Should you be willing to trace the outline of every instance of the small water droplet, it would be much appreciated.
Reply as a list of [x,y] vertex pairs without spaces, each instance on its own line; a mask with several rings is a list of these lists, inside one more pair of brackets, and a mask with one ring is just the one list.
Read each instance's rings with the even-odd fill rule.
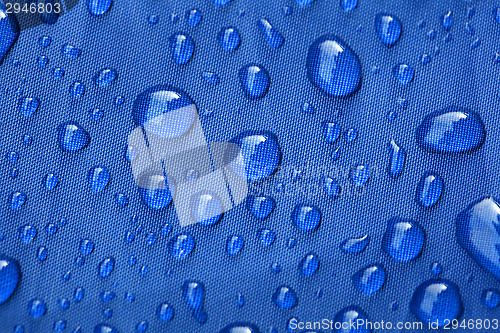
[[201,74],[202,78],[206,80],[208,82],[214,84],[216,84],[220,82],[220,80],[217,74],[213,72],[205,71],[204,70]]
[[254,195],[248,197],[247,200],[246,207],[254,217],[260,219],[264,219],[268,217],[275,208],[276,204],[275,200],[271,197],[267,196],[262,196]]
[[114,258],[110,257],[108,257],[101,262],[99,266],[99,274],[101,278],[105,278],[109,276],[113,270],[115,263],[115,262]]
[[257,23],[258,26],[261,32],[264,36],[269,45],[274,48],[278,48],[282,45],[284,41],[284,37],[283,36],[276,28],[272,26],[268,20],[264,19],[260,19]]
[[367,267],[360,270],[352,276],[352,280],[357,289],[366,295],[370,295],[380,290],[385,282],[386,278],[386,274],[384,268],[380,265],[372,265]]
[[325,137],[326,142],[330,144],[334,143],[339,137],[341,133],[341,127],[337,123],[331,122],[327,122],[323,125]]
[[31,243],[36,236],[37,235],[37,231],[36,227],[30,225],[26,225],[24,226],[19,228],[19,236],[23,244],[27,244]]
[[45,48],[49,46],[50,45],[52,40],[50,36],[41,36],[39,39],[39,44],[43,47]]
[[189,35],[182,33],[176,33],[171,35],[169,39],[170,42],[170,46],[172,53],[173,60],[178,64],[182,65],[187,63],[191,58],[194,52],[195,45],[193,39]]
[[409,83],[413,80],[415,72],[413,68],[406,64],[402,63],[403,64],[396,65],[393,70],[393,72],[396,77],[401,84],[405,85]]
[[262,229],[258,231],[258,237],[262,245],[267,246],[269,246],[273,244],[275,240],[276,236],[275,236],[274,232],[268,229]]
[[360,164],[355,166],[352,170],[351,175],[351,179],[353,183],[357,186],[359,186],[363,185],[369,180],[370,176],[370,170],[368,166],[362,165]]
[[349,12],[353,10],[357,7],[358,3],[358,0],[340,0],[340,5],[343,10],[347,12]]
[[442,24],[444,29],[448,31],[451,27],[453,18],[452,13],[453,12],[449,11],[444,15],[442,17]]
[[239,77],[240,83],[247,97],[252,98],[261,98],[265,96],[269,88],[270,84],[270,77],[267,71],[263,66],[256,64],[249,64],[242,67],[239,72]]
[[312,231],[316,230],[319,226],[321,221],[321,214],[320,210],[316,207],[311,205],[303,204],[298,204],[295,208],[292,214],[292,219],[294,223],[300,230],[305,231]]
[[193,250],[195,246],[195,240],[191,235],[187,234],[181,234],[171,239],[168,244],[169,249],[171,254],[177,259],[183,259],[187,257]]
[[42,262],[46,260],[48,252],[46,247],[41,247],[38,249],[37,258]]
[[172,306],[167,303],[163,303],[159,305],[156,312],[159,319],[164,322],[168,322],[171,321],[174,315],[174,310]]
[[377,14],[375,18],[375,25],[376,31],[380,39],[386,46],[390,47],[394,45],[398,40],[401,34],[402,30],[402,25],[399,19],[393,15],[385,14]]
[[83,83],[79,81],[75,81],[70,88],[70,93],[73,98],[79,98],[84,95],[85,91],[85,87]]
[[395,179],[399,177],[402,173],[406,158],[406,154],[405,150],[398,145],[396,143],[394,140],[391,140],[389,144],[389,159],[388,172],[391,177]]
[[492,288],[484,290],[481,296],[482,301],[485,306],[491,309],[497,308],[500,304],[500,293],[497,289]]
[[196,9],[192,9],[186,12],[186,19],[189,25],[192,26],[197,26],[200,22],[202,18],[202,15],[200,11]]
[[88,145],[90,141],[90,137],[86,130],[77,123],[75,122],[67,122],[59,125],[57,129],[58,133],[58,138],[59,144],[62,150],[74,152],[82,149]]
[[290,309],[294,308],[297,304],[298,302],[298,298],[294,290],[291,288],[287,286],[281,286],[276,289],[276,290],[273,295],[272,298],[273,303],[277,305],[279,308],[286,309]]
[[441,196],[443,190],[444,184],[443,180],[437,173],[433,172],[426,172],[421,178],[417,186],[416,195],[416,199],[417,203],[423,207],[429,208],[435,205]]
[[103,190],[109,182],[110,178],[110,174],[107,168],[103,166],[97,166],[89,170],[88,177],[88,182],[91,188],[94,192],[99,192]]
[[47,309],[45,302],[39,299],[35,298],[30,301],[28,305],[28,310],[30,315],[34,318],[38,318],[44,315]]
[[299,265],[299,269],[303,275],[307,276],[311,276],[312,275],[316,272],[319,267],[319,261],[318,256],[312,253],[306,255],[301,261]]
[[104,14],[111,8],[113,1],[111,0],[87,0],[87,6],[90,13],[95,16],[99,16]]
[[40,103],[40,102],[37,98],[33,97],[23,97],[25,98],[21,98],[18,102],[18,108],[21,113],[26,117],[30,117],[38,110]]
[[49,190],[51,190],[55,188],[58,184],[58,179],[57,175],[51,173],[45,176],[45,187]]
[[94,244],[91,240],[85,239],[83,239],[80,243],[80,253],[85,256],[87,256],[91,254],[94,249]]
[[431,269],[432,274],[436,276],[440,275],[443,269],[442,265],[436,262],[432,264]]
[[226,250],[229,255],[235,255],[239,253],[243,247],[244,245],[244,240],[241,236],[235,235],[228,237],[226,244]]

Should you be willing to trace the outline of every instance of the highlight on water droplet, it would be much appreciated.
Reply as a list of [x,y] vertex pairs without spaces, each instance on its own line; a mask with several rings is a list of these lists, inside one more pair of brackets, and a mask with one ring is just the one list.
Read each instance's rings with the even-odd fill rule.
[[360,253],[366,248],[370,241],[370,236],[366,235],[365,236],[358,238],[351,238],[347,239],[342,243],[341,248],[344,252],[349,253],[353,253],[355,254]]
[[99,192],[103,190],[109,182],[110,178],[110,175],[109,171],[106,167],[102,166],[96,166],[89,170],[88,177],[88,182],[91,188],[94,192]]
[[258,26],[260,30],[264,36],[269,45],[273,47],[274,48],[278,48],[282,45],[284,41],[284,37],[283,36],[276,28],[272,26],[268,20],[264,19],[260,19],[257,23]]
[[109,257],[101,261],[101,262],[99,266],[99,275],[101,278],[105,278],[109,276],[113,270],[114,268],[115,263],[115,259],[113,257]]
[[272,300],[274,304],[280,308],[289,310],[290,309],[294,308],[297,304],[298,302],[298,298],[295,292],[291,287],[286,286],[282,285],[284,286],[279,286],[274,293],[272,297]]
[[395,179],[399,177],[402,173],[406,158],[406,154],[405,150],[398,145],[394,140],[391,140],[389,144],[389,159],[388,172],[391,177]]

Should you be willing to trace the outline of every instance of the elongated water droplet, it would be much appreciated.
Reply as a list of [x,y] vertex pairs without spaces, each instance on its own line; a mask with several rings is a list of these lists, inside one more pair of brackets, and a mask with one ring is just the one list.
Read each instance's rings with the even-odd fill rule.
[[58,176],[52,173],[50,174],[48,174],[45,178],[45,187],[49,190],[51,190],[55,188],[58,184]]
[[278,48],[282,45],[284,41],[284,37],[283,36],[276,28],[272,26],[268,20],[264,19],[260,19],[257,23],[260,30],[269,44],[271,46],[274,48]]
[[416,195],[416,200],[418,204],[424,207],[428,208],[434,206],[440,198],[443,190],[444,184],[443,180],[437,173],[433,172],[426,172],[421,178],[421,179],[417,186]]
[[481,296],[482,301],[485,306],[491,309],[497,308],[500,304],[500,293],[497,289],[492,288],[484,290]]
[[23,206],[27,199],[27,195],[22,192],[16,192],[12,194],[11,203],[11,209],[15,211],[19,209]]
[[58,133],[58,138],[59,144],[62,150],[72,152],[77,151],[82,149],[88,145],[90,141],[90,137],[86,130],[77,123],[75,122],[67,122],[59,125],[57,129]]
[[19,263],[17,261],[2,254],[0,254],[0,304],[4,303],[14,292],[19,282],[21,275],[21,271]]
[[171,51],[172,52],[172,56],[175,62],[180,65],[185,64],[190,60],[193,54],[195,46],[193,39],[189,35],[182,33],[175,33],[169,38]]
[[238,48],[239,45],[241,40],[239,32],[237,28],[230,26],[232,27],[226,27],[222,28],[217,37],[219,42],[224,49],[228,51],[232,51]]
[[37,235],[37,231],[36,227],[30,225],[26,225],[24,226],[19,228],[19,236],[23,244],[27,244],[31,243],[36,236]]
[[174,308],[170,305],[167,303],[163,303],[159,305],[156,312],[157,314],[157,316],[161,321],[166,322],[171,321],[174,315]]
[[453,18],[452,13],[453,12],[449,11],[444,15],[443,14],[442,20],[442,24],[444,29],[448,31],[451,27]]
[[101,278],[105,278],[109,276],[113,270],[115,263],[115,259],[111,257],[108,257],[101,262],[99,266],[99,274]]
[[416,288],[410,303],[410,309],[413,314],[424,323],[432,322],[433,323],[437,322],[438,327],[443,327],[446,323],[458,318],[461,314],[463,310],[459,288],[453,282],[442,279],[433,279],[424,282]]
[[39,108],[40,102],[37,98],[31,97],[24,97],[26,98],[21,98],[18,103],[18,108],[21,113],[26,117],[31,117],[37,110]]
[[189,280],[184,283],[182,287],[182,291],[183,297],[190,309],[194,310],[198,310],[203,307],[204,297],[204,285],[200,282],[192,280]]
[[257,98],[261,98],[265,96],[269,88],[270,84],[270,77],[266,69],[262,66],[258,64],[249,64],[242,67],[239,72],[239,77],[240,83],[247,97],[252,99]]
[[402,173],[406,158],[406,154],[405,150],[398,146],[394,140],[391,140],[389,146],[389,159],[388,172],[391,177],[395,179],[399,177]]
[[330,35],[323,35],[312,44],[309,49],[306,63],[308,78],[316,87],[328,94],[337,97],[342,97],[350,95],[356,91],[361,86],[361,65],[357,56],[349,46],[336,36]]
[[104,14],[109,10],[112,5],[113,1],[111,0],[87,0],[87,6],[89,11],[92,15],[99,16]]
[[83,239],[80,243],[80,251],[82,255],[87,256],[91,254],[94,249],[94,244],[91,240],[85,239]]
[[347,239],[342,243],[341,247],[344,252],[351,253],[361,253],[366,247],[369,243],[371,238],[367,235],[364,236],[359,238],[355,238]]
[[395,260],[401,262],[406,262],[414,259],[421,253],[425,240],[425,234],[415,221],[407,219],[395,218],[391,218],[388,223],[388,226],[382,240],[382,248],[387,253]]
[[398,40],[401,34],[402,30],[402,25],[398,18],[392,15],[388,14],[377,14],[375,18],[375,28],[378,35],[380,39],[386,46],[390,47],[394,45]]
[[291,288],[287,286],[281,286],[277,288],[272,297],[272,300],[274,304],[283,309],[290,309],[294,308],[297,304],[298,302],[298,298],[294,290]]
[[200,22],[202,18],[202,15],[200,11],[196,9],[192,9],[186,12],[186,19],[189,25],[192,26],[197,26]]
[[416,136],[418,144],[423,148],[431,152],[448,153],[456,153],[469,152],[480,148],[484,142],[486,137],[486,133],[483,122],[478,114],[470,110],[459,107],[451,106],[431,113],[427,115],[417,129]]
[[365,268],[363,268],[353,275],[352,280],[354,284],[358,290],[365,294],[370,295],[378,291],[382,287],[385,282],[386,278],[386,274],[384,268],[380,265],[372,265]]
[[319,261],[318,256],[312,253],[306,255],[301,261],[299,265],[299,269],[303,275],[308,276],[310,276],[314,274],[317,270],[319,266]]
[[337,123],[331,122],[325,122],[323,128],[324,126],[324,130],[325,138],[326,142],[330,144],[334,143],[339,137],[341,133],[341,127]]
[[108,183],[110,178],[110,174],[107,168],[103,166],[97,166],[89,170],[88,177],[88,181],[91,188],[94,192],[99,192],[103,190],[105,188]]

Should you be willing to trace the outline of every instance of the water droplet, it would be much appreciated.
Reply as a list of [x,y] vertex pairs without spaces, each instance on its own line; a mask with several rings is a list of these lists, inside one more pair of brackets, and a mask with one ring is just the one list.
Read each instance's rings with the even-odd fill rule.
[[232,0],[213,0],[215,5],[217,6],[221,6],[226,4],[230,2]]
[[31,117],[37,110],[39,108],[40,102],[37,98],[33,97],[24,97],[26,98],[21,98],[18,102],[18,108],[21,113],[26,117]]
[[296,0],[297,3],[300,7],[304,7],[309,5],[315,0]]
[[62,310],[65,310],[69,308],[70,304],[69,300],[64,298],[60,299],[58,299],[58,303]]
[[23,333],[25,332],[24,327],[25,326],[20,325],[16,325],[14,328],[14,333]]
[[168,179],[165,181],[164,175],[148,174],[143,174],[140,179],[139,182],[141,185],[139,192],[143,201],[144,201],[149,208],[153,209],[158,210],[162,209],[166,207],[172,202],[173,196],[175,193],[175,186],[173,182]]
[[114,258],[110,257],[108,257],[101,262],[99,266],[99,274],[101,278],[105,278],[109,276],[113,270],[115,263],[115,262]]
[[230,140],[230,142],[238,145],[240,149],[239,154],[229,165],[238,175],[250,181],[260,180],[269,176],[276,170],[279,164],[281,155],[280,150],[276,136],[270,132],[256,131],[247,131]]
[[413,68],[406,64],[402,63],[402,64],[397,65],[393,68],[393,72],[395,76],[401,84],[405,85],[409,83],[413,80],[415,72]]
[[23,206],[26,201],[27,197],[23,192],[14,192],[11,199],[11,207],[14,211],[19,209]]
[[417,318],[424,322],[437,322],[439,327],[443,326],[448,322],[458,318],[461,314],[463,310],[461,299],[458,287],[450,281],[442,279],[433,279],[424,282],[415,289],[410,305],[410,310]]
[[269,88],[270,84],[270,77],[266,69],[262,66],[258,64],[249,64],[242,67],[239,71],[239,78],[241,86],[247,97],[252,99],[257,98],[261,98],[265,96]]
[[150,15],[148,18],[148,22],[151,24],[156,24],[158,21],[159,20],[157,15]]
[[275,236],[274,232],[268,229],[262,229],[258,231],[258,237],[262,245],[267,246],[269,246],[274,243],[275,239],[276,236]]
[[155,243],[156,239],[156,235],[155,233],[151,233],[147,235],[146,240],[147,244],[151,246],[152,245]]
[[292,238],[289,238],[286,243],[286,246],[290,249],[291,249],[295,246],[296,242],[296,240]]
[[369,321],[367,316],[359,307],[355,306],[349,306],[337,312],[334,318],[334,323],[335,327],[342,327],[342,330],[336,330],[336,332],[341,333],[370,333],[370,331],[366,325],[351,327],[350,324],[359,321],[365,322]]
[[42,300],[35,298],[30,301],[28,305],[28,310],[30,315],[34,318],[38,318],[44,315],[47,309],[46,305]]
[[453,12],[449,11],[444,15],[443,14],[442,20],[442,24],[444,29],[448,31],[451,27],[453,18],[452,13]]
[[361,86],[361,65],[357,56],[354,52],[348,45],[338,38],[332,35],[324,35],[314,41],[310,47],[308,52],[306,65],[309,80],[318,88],[330,95],[337,97],[342,97],[350,95],[356,91]]
[[90,141],[90,137],[86,130],[77,123],[75,122],[67,122],[59,125],[57,129],[58,133],[58,139],[61,149],[65,151],[77,151],[82,149],[88,145]]
[[85,239],[83,239],[80,243],[80,251],[82,255],[87,256],[91,254],[94,249],[94,244],[91,240]]
[[252,195],[247,198],[246,207],[254,217],[260,219],[264,219],[269,216],[276,206],[276,202],[273,198],[268,196],[264,196]]
[[351,142],[355,140],[357,138],[358,132],[356,129],[352,128],[349,128],[345,134],[346,140],[347,142]]
[[316,108],[310,103],[309,102],[305,102],[302,106],[302,111],[305,113],[310,114],[314,114],[316,112]]
[[484,197],[472,203],[456,217],[456,235],[458,242],[477,263],[484,268],[500,279],[500,206],[498,200],[492,197]]
[[395,179],[399,177],[402,173],[406,158],[406,154],[405,150],[398,146],[394,140],[391,140],[389,146],[389,159],[388,172],[391,177]]
[[331,122],[327,122],[323,125],[325,137],[326,142],[330,144],[334,143],[339,137],[341,132],[341,126],[336,123]]
[[107,168],[103,166],[97,166],[89,170],[88,177],[88,182],[91,188],[94,192],[99,192],[103,190],[109,182],[110,178],[110,174]]
[[243,247],[244,245],[244,240],[241,236],[235,235],[228,237],[226,244],[226,250],[229,255],[235,255],[239,253]]
[[41,36],[39,39],[39,44],[43,47],[45,48],[49,46],[50,45],[52,40],[50,36]]
[[[111,326],[103,324],[99,324],[94,327],[93,333],[119,333],[119,331],[115,328]],[[95,1],[97,0],[93,0]]]
[[357,6],[358,4],[358,0],[340,0],[340,5],[343,10],[347,12],[354,10]]
[[54,322],[53,327],[53,329],[55,332],[59,332],[63,331],[66,327],[66,321],[62,320],[57,320],[59,321]]
[[292,219],[295,224],[300,230],[305,231],[313,231],[318,228],[321,221],[321,212],[317,207],[310,205],[302,204],[298,204],[295,208],[292,214]]
[[174,315],[174,310],[172,306],[167,303],[163,303],[159,305],[156,312],[157,314],[157,316],[161,321],[166,322],[171,321]]
[[386,278],[386,274],[384,268],[380,265],[372,265],[367,267],[360,270],[352,276],[352,280],[356,288],[360,291],[365,294],[370,295],[380,290],[385,282]]
[[236,322],[238,323],[233,323],[223,328],[219,333],[258,333],[260,332],[258,328],[254,325],[250,323],[246,322]]
[[437,202],[441,196],[443,190],[444,184],[443,180],[437,173],[433,172],[426,172],[421,178],[417,186],[416,195],[416,200],[418,204],[424,207],[428,208],[434,206]]
[[276,289],[276,290],[273,295],[272,298],[273,303],[277,305],[279,308],[286,309],[290,309],[294,308],[297,304],[298,302],[298,298],[294,290],[291,288],[287,286],[281,286]]
[[112,314],[113,314],[113,310],[110,308],[105,309],[103,310],[103,314],[107,319],[111,318]]
[[421,58],[421,63],[424,65],[430,62],[431,60],[430,56],[427,54],[423,54]]
[[135,300],[135,296],[131,293],[129,293],[127,292],[125,296],[125,300],[130,303],[131,303]]
[[196,9],[191,9],[190,11],[186,12],[186,19],[189,25],[192,26],[197,26],[200,22],[202,18],[202,15],[200,11]]
[[118,96],[115,98],[115,102],[114,100],[115,105],[119,106],[123,104],[125,100],[126,99],[122,96]]
[[201,74],[202,78],[206,80],[208,82],[214,84],[216,84],[220,82],[220,80],[217,74],[213,72],[203,71]]
[[500,304],[500,293],[497,289],[491,288],[490,289],[484,290],[481,296],[482,301],[485,306],[491,309],[497,308]]
[[191,253],[195,246],[195,240],[191,235],[187,234],[181,234],[171,239],[168,244],[169,249],[171,254],[177,259],[183,259],[187,257]]
[[49,58],[47,56],[43,55],[42,55],[38,57],[37,61],[39,66],[41,67],[45,67],[49,61]]
[[78,48],[72,45],[68,44],[63,44],[61,48],[61,52],[68,58],[73,59],[75,59],[81,55],[82,51]]
[[7,13],[7,10],[5,6],[0,7],[0,35],[2,36],[2,40],[0,44],[0,64],[1,64],[5,56],[16,41],[20,33],[20,28],[16,16],[12,13]]
[[45,176],[45,187],[49,190],[51,190],[55,188],[58,184],[58,176],[52,173]]
[[202,192],[193,196],[191,205],[192,213],[194,220],[202,225],[207,226],[216,224],[220,220],[222,216],[223,210],[223,206],[221,201],[216,195],[209,192]]
[[104,14],[109,10],[112,5],[113,1],[111,0],[87,0],[87,6],[89,11],[92,15],[99,16]]
[[275,48],[279,48],[283,43],[284,42],[284,38],[283,36],[276,28],[272,26],[268,20],[264,19],[260,19],[257,23],[258,26],[260,30],[271,47]]
[[466,22],[465,27],[468,32],[472,35],[476,34],[475,33],[475,30],[474,29],[470,23],[471,22]]
[[319,260],[317,255],[311,253],[307,255],[301,260],[301,261],[299,265],[299,269],[303,275],[308,276],[310,276],[314,274],[317,270],[319,266]]
[[172,53],[173,60],[178,64],[182,65],[187,63],[191,58],[193,54],[195,46],[193,39],[189,35],[182,33],[175,33],[169,38],[170,46]]
[[402,25],[399,19],[392,15],[386,14],[377,14],[375,18],[375,25],[376,31],[380,39],[386,46],[391,47],[397,42],[400,37],[402,30]]
[[194,310],[198,310],[202,309],[204,300],[204,285],[200,282],[192,280],[189,280],[184,283],[182,287],[182,291],[183,297],[190,309]]
[[480,47],[481,41],[479,37],[478,37],[476,38],[472,41],[472,42],[470,46],[471,49],[474,49],[478,47],[479,45]]
[[323,180],[323,187],[329,196],[336,198],[341,194],[342,189],[335,179],[328,177],[324,177]]
[[286,16],[292,15],[293,11],[292,7],[288,6],[284,6],[282,9],[283,14]]
[[363,185],[369,180],[370,176],[370,170],[368,166],[362,165],[356,165],[352,170],[351,175],[351,179],[355,185],[359,186]]
[[474,15],[475,13],[475,9],[473,7],[469,7],[468,6],[466,15],[467,19],[471,19]]
[[128,197],[123,193],[118,193],[116,194],[115,195],[115,200],[117,204],[123,207],[127,206],[128,204]]
[[85,91],[85,87],[83,83],[79,81],[75,81],[71,87],[70,89],[70,93],[73,98],[79,98],[84,95]]
[[4,303],[11,296],[15,290],[19,282],[21,275],[19,263],[15,260],[8,257],[4,255],[0,255],[0,304]]
[[46,260],[48,252],[46,247],[40,247],[38,250],[37,257],[39,260],[43,262],[45,260]]
[[118,75],[115,69],[110,68],[106,68],[104,69],[103,69],[95,75],[94,80],[95,84],[99,86],[100,87],[106,87],[108,86],[115,81]]
[[383,250],[391,256],[395,260],[401,262],[406,262],[414,259],[421,253],[425,240],[425,235],[423,230],[418,226],[416,222],[408,219],[395,218],[391,218],[388,223],[388,226],[383,237],[382,244]]
[[436,276],[440,274],[442,274],[441,273],[443,269],[442,265],[436,262],[432,264],[431,269],[432,274]]
[[36,227],[30,225],[26,225],[24,226],[19,228],[19,236],[22,242],[22,243],[27,244],[31,243],[36,236],[37,235],[37,231]]
[[115,298],[116,294],[113,292],[107,291],[100,293],[101,300],[105,303],[109,302],[113,299]]
[[74,298],[76,303],[80,302],[83,298],[85,293],[83,288],[76,288],[74,292]]
[[364,250],[369,243],[370,241],[370,236],[366,235],[364,236],[359,238],[355,238],[347,239],[342,243],[341,248],[344,252],[351,253],[356,253],[354,254],[360,253]]
[[65,72],[62,68],[58,67],[57,67],[53,69],[53,76],[55,79],[59,79],[63,77]]
[[162,229],[162,235],[164,236],[168,235],[171,231],[172,229],[171,225],[167,223],[167,225],[166,223]]
[[331,156],[332,160],[335,161],[340,157],[340,146],[336,148],[332,151]]
[[63,279],[66,281],[68,281],[71,277],[71,272],[69,271],[63,275]]

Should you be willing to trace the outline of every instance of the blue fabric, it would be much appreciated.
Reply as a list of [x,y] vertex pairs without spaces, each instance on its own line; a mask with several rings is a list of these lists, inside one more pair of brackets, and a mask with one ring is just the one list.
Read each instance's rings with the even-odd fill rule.
[[[488,194],[500,198],[500,120],[498,86],[500,25],[494,18],[495,1],[425,1],[361,0],[353,11],[345,12],[337,0],[294,1],[290,0],[220,1],[197,0],[141,1],[115,0],[105,15],[93,16],[83,0],[52,24],[24,30],[0,66],[0,171],[0,253],[18,261],[22,276],[13,295],[0,306],[0,332],[14,332],[16,325],[22,325],[25,332],[50,332],[65,325],[65,332],[92,332],[97,324],[111,325],[122,333],[147,328],[146,332],[219,332],[229,324],[245,321],[261,332],[287,332],[287,322],[294,317],[306,322],[345,317],[340,311],[348,306],[360,310],[372,321],[419,321],[410,308],[413,293],[422,283],[434,278],[433,263],[442,265],[441,277],[459,290],[463,309],[459,319],[500,319],[500,308],[489,309],[480,297],[489,288],[500,289],[500,280],[483,268],[457,243],[455,218],[471,204]],[[244,203],[225,213],[217,225],[180,227],[173,204],[162,210],[151,210],[141,198],[126,157],[127,138],[135,126],[132,111],[134,100],[142,92],[161,83],[186,92],[197,106],[208,142],[226,142],[246,131],[269,131],[275,135],[280,146],[282,170],[301,170],[303,174],[278,172],[251,185],[252,195],[265,193],[273,197],[277,205],[264,221],[253,216]],[[460,154],[430,153],[417,144],[416,129],[429,113],[451,106],[465,107],[480,116],[487,132],[484,144],[477,150]],[[361,83],[357,91],[345,98],[331,97],[312,84],[307,75],[306,61],[309,47],[324,34],[335,34],[355,52],[361,64]],[[410,262],[398,262],[382,249],[382,240],[391,218],[410,219],[426,232],[422,252]],[[243,65],[259,63],[270,75],[270,86],[264,98],[248,99],[237,76]],[[445,184],[440,199],[430,208],[421,207],[415,199],[418,182],[426,171],[440,174]],[[76,121],[88,134],[91,142],[78,152],[63,151],[58,144],[58,125]],[[377,292],[367,296],[357,289],[351,278],[360,270],[374,264],[383,266],[387,280]],[[403,24],[400,39],[389,48],[376,36],[375,17],[380,13],[395,15]],[[178,31],[192,36],[195,46],[193,57],[183,66],[173,60],[169,37]],[[321,222],[313,231],[300,231],[292,216],[298,204],[315,206],[321,213]],[[195,249],[180,261],[170,253],[168,242],[182,233],[193,236]],[[407,152],[402,174],[395,180],[388,172],[391,139]],[[88,182],[88,172],[97,165],[109,169],[110,182],[102,191],[94,192]],[[203,286],[204,296],[202,307],[189,308],[182,286],[193,280]],[[237,27],[242,41],[234,51],[224,50],[217,38],[222,28]],[[273,48],[257,24],[263,17],[285,38],[282,46]],[[278,307],[272,295],[283,286],[292,289],[297,302],[289,310]],[[369,235],[370,244],[359,254],[342,252],[341,247],[345,240]],[[370,167],[370,177],[363,187],[353,187],[349,171],[360,163]],[[321,170],[328,169],[344,190],[337,198],[324,191]],[[394,75],[394,66],[406,62],[416,71],[413,81],[403,86]],[[114,68],[119,76],[108,87],[99,87],[92,79],[105,68]],[[22,97],[36,97],[41,103],[29,118],[17,107]],[[343,131],[338,140],[329,145],[324,130],[324,122],[337,122]],[[226,250],[227,240],[236,234],[245,240],[242,250],[231,256]],[[312,252],[320,262],[317,271],[305,277],[303,259]],[[47,308],[45,314],[33,319],[28,308],[32,299],[44,300]],[[175,310],[171,321],[163,322],[156,309],[165,302]],[[200,23],[191,27],[184,14],[195,7],[203,14]],[[258,240],[263,228],[274,232],[276,239],[268,247]],[[99,276],[100,263],[112,258],[115,265],[107,278]],[[26,200],[16,211],[11,208],[12,195],[17,192],[26,194]],[[85,93],[74,99],[70,90],[76,80],[84,83]],[[60,50],[67,43],[81,50],[80,56],[69,57]],[[91,240],[95,247],[88,256],[80,253],[81,240]],[[202,72],[215,72],[221,80],[217,85],[204,79]],[[58,183],[52,190],[45,187],[47,174],[56,174]],[[443,25],[443,15],[453,11],[449,32]],[[353,127],[358,136],[349,143],[344,135]],[[50,35],[52,43],[44,49],[38,39]],[[114,292],[117,296],[106,302],[100,297],[103,292]],[[28,225],[36,228],[38,234],[30,241],[31,229],[19,229]],[[37,59],[44,54],[50,60],[42,68]],[[54,77],[54,68],[65,70],[60,80]],[[69,307],[61,306],[60,298],[69,300]],[[171,314],[163,307],[163,319]],[[455,332],[471,332],[461,327]]]

